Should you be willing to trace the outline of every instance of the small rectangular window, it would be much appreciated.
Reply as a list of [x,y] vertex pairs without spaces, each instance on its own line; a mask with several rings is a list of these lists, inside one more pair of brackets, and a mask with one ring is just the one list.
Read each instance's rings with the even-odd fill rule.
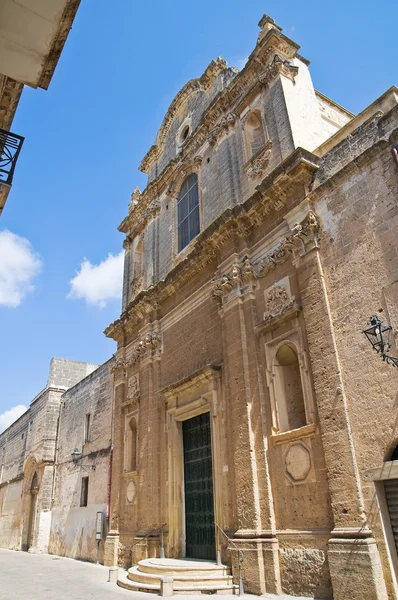
[[86,507],[88,503],[88,487],[89,477],[82,477],[81,484],[81,493],[80,506],[82,507]]
[[85,443],[89,442],[90,438],[90,420],[91,416],[89,412],[88,414],[85,415],[85,419],[84,436],[84,443]]

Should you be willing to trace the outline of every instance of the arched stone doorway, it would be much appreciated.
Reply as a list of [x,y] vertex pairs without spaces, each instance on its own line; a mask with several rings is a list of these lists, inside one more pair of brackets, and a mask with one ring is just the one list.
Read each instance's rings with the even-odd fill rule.
[[30,496],[29,517],[28,524],[27,541],[27,545],[26,550],[28,551],[33,545],[37,513],[37,501],[39,489],[38,477],[37,472],[35,472],[32,481],[30,489]]

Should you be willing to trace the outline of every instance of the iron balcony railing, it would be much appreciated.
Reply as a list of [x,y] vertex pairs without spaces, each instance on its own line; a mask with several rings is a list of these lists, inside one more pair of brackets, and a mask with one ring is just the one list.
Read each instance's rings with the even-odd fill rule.
[[11,185],[17,160],[24,141],[24,137],[18,135],[2,129],[0,129],[0,183],[3,182]]

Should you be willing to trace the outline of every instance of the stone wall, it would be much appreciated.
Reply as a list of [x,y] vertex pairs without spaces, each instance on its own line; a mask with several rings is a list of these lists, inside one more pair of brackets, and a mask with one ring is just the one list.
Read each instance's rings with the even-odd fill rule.
[[62,396],[66,389],[77,382],[96,366],[53,357],[51,362],[47,386],[31,403],[27,411],[14,423],[0,435],[0,546],[8,548],[25,550],[29,548],[36,551],[48,551],[53,496],[54,468],[58,432],[59,414]]
[[[113,358],[87,376],[63,395],[59,429],[54,501],[52,508],[52,520],[49,553],[92,561],[97,561],[96,521],[97,513],[101,511],[104,524],[104,537],[107,532],[106,524],[108,512],[109,476],[111,449],[112,408],[113,388],[113,377],[111,370]],[[88,477],[88,491],[87,506],[81,506],[82,477]],[[89,440],[85,442],[86,415],[90,415]],[[78,458],[72,459],[72,453],[76,448],[81,454]],[[99,549],[99,559],[103,560],[103,542]]]

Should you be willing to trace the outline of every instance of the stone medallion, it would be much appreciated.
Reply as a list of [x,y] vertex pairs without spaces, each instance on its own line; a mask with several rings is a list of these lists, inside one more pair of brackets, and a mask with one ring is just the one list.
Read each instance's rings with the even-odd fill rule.
[[127,486],[127,493],[126,491],[127,500],[129,503],[133,503],[136,495],[136,486],[134,482],[135,481],[130,481]]

